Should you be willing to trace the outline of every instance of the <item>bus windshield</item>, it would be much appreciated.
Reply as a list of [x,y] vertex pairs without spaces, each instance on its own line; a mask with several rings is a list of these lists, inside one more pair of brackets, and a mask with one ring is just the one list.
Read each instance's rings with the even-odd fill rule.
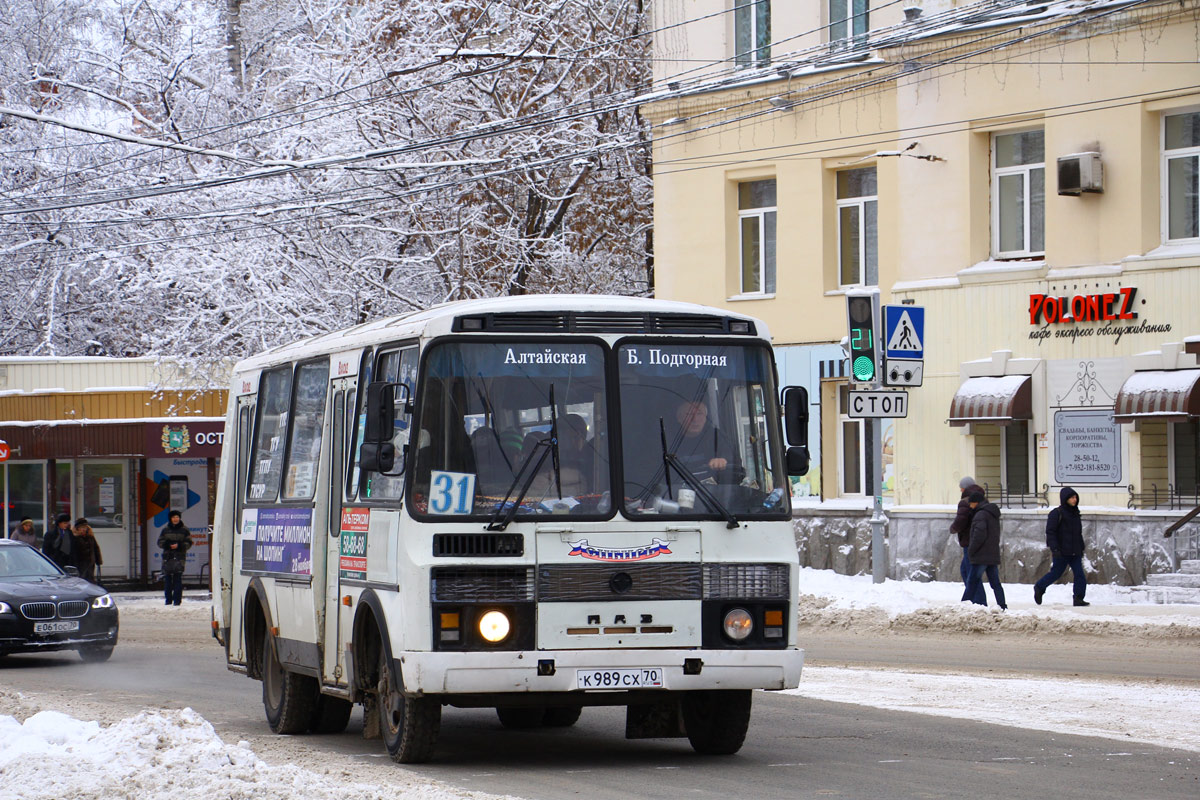
[[[789,513],[789,491],[776,453],[780,436],[771,361],[767,349],[758,346],[626,342],[617,348],[624,484],[623,511],[630,517],[671,514],[708,517],[780,517]],[[685,469],[691,478],[679,474]]]
[[606,517],[611,505],[604,348],[597,343],[548,343],[544,341],[449,341],[433,345],[426,356],[417,439],[410,444],[413,465],[412,506],[417,515],[487,517],[513,511],[515,516],[565,515],[571,517]]

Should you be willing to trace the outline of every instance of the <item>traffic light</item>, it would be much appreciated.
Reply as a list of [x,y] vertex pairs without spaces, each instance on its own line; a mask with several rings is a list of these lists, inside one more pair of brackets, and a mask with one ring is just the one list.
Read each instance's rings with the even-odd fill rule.
[[853,295],[847,294],[847,316],[849,328],[849,357],[852,381],[863,383],[874,383],[877,379],[878,350],[875,319],[876,321],[877,295]]

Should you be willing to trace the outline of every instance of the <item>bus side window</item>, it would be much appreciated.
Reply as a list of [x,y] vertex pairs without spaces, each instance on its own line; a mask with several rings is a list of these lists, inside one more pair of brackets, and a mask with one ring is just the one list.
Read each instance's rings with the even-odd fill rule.
[[[403,493],[404,478],[403,471],[411,466],[411,456],[405,457],[411,434],[411,417],[407,412],[405,400],[411,400],[415,390],[418,359],[418,348],[413,346],[384,352],[379,356],[375,379],[407,386],[408,392],[397,391],[392,441],[398,459],[392,473],[365,472],[360,480],[359,499],[380,500],[400,500]],[[361,447],[365,419],[360,416],[360,429],[355,451]],[[362,406],[362,395],[370,381],[360,381],[360,409]]]
[[282,473],[291,398],[292,370],[290,365],[264,372],[260,378],[257,419],[247,493],[248,500],[252,502],[273,502],[277,499]]
[[287,457],[283,495],[284,499],[309,499],[314,495],[321,447],[329,379],[329,367],[328,358],[321,361],[300,365],[296,371],[295,388],[292,410],[293,419]]

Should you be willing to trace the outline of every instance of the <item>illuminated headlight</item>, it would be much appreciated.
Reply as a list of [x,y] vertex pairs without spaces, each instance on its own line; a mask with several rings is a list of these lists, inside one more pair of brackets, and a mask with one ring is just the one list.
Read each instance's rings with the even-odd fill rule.
[[493,610],[487,612],[481,616],[478,623],[479,633],[484,640],[491,643],[498,643],[504,640],[510,633],[511,625],[508,616],[501,611]]
[[105,594],[94,599],[91,606],[94,609],[109,608],[113,606],[114,604],[113,600],[110,594]]
[[0,602],[0,614],[12,613],[12,607],[8,604],[4,602]]
[[733,641],[743,641],[749,636],[753,629],[753,620],[749,612],[741,608],[733,608],[725,616],[723,622],[724,633]]

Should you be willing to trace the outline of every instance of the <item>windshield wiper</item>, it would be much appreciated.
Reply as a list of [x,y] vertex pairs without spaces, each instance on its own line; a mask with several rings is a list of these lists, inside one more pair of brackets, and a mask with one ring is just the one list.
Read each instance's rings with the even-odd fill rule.
[[675,453],[667,451],[665,431],[665,424],[660,416],[660,436],[664,466],[664,477],[667,483],[668,497],[670,492],[669,468],[673,468],[686,484],[696,492],[710,507],[725,518],[728,530],[739,527],[739,523],[736,517],[681,463]]
[[[549,437],[538,441],[528,455],[523,458],[503,499],[492,514],[485,529],[489,531],[504,531],[513,520],[532,483],[548,456],[553,455],[553,466],[557,492],[561,500],[561,480],[559,470],[560,466],[558,444],[557,418],[554,408],[554,387],[551,383],[549,392],[551,408],[551,428]],[[506,507],[514,490],[532,462],[533,466],[526,476],[519,492],[513,500],[511,506]],[[540,449],[541,453],[534,464],[534,457]]]

